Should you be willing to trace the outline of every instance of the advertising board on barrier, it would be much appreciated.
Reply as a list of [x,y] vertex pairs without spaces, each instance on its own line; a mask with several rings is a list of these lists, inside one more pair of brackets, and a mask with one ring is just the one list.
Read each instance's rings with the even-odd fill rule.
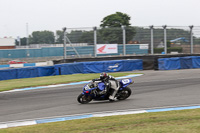
[[149,45],[147,44],[139,44],[139,49],[149,49]]
[[97,46],[96,53],[99,54],[107,54],[114,53],[118,53],[118,45],[116,44],[97,44]]

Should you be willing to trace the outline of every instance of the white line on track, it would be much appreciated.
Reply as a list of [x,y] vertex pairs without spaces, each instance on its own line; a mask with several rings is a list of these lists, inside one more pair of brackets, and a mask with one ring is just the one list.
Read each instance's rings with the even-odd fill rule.
[[44,118],[39,118],[34,120],[30,120],[12,121],[8,122],[0,123],[0,130],[1,128],[5,128],[21,126],[33,125],[43,123],[55,122],[62,121],[70,120],[81,119],[95,117],[101,117],[110,116],[119,115],[136,114],[141,113],[158,112],[165,111],[180,110],[191,109],[195,109],[200,108],[200,105],[192,104],[193,105],[189,105],[171,106],[157,107],[145,109],[134,109],[124,110],[112,111],[96,112],[84,114],[69,115],[65,116],[59,116]]

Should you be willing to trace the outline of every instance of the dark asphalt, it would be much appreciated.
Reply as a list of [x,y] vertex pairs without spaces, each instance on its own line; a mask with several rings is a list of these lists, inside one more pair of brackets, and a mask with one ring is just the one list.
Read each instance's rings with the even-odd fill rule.
[[122,101],[111,102],[107,101],[99,102],[91,102],[91,103],[82,105],[77,102],[77,96],[81,93],[83,85],[69,86],[63,87],[49,88],[34,90],[18,92],[0,93],[0,123],[3,122],[32,119],[57,116],[70,115],[88,113],[106,111],[122,110],[133,109],[141,109],[159,107],[174,106],[195,105],[200,105],[200,69],[187,69],[183,70],[161,71],[134,71],[140,73],[144,73],[144,76],[132,78],[136,82],[130,86],[133,92],[129,99]]

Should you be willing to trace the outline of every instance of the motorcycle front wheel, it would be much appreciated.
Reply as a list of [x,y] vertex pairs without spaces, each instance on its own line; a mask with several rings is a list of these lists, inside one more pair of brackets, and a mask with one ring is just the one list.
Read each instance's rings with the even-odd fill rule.
[[119,100],[124,100],[128,98],[131,94],[132,92],[130,88],[128,87],[127,87],[119,92],[119,96],[116,98]]
[[86,95],[82,94],[80,94],[77,98],[77,100],[79,103],[84,104],[88,103],[93,99],[90,97],[86,97]]

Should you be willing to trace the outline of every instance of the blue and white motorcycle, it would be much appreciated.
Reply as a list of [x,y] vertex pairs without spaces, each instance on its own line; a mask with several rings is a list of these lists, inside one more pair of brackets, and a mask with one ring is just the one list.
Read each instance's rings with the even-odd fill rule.
[[[95,82],[90,82],[83,87],[83,92],[77,97],[77,101],[82,104],[84,104],[88,103],[93,100],[109,100],[109,96],[113,90],[114,89],[109,89],[109,92],[107,94],[103,95],[97,95],[97,92],[100,91],[104,90],[105,88],[105,84],[102,82],[97,83]],[[132,92],[130,88],[127,86],[133,83],[132,79],[123,79],[119,81],[119,84],[120,86],[117,93],[115,97],[116,97],[116,99],[120,100],[124,100],[128,98],[131,94]]]

